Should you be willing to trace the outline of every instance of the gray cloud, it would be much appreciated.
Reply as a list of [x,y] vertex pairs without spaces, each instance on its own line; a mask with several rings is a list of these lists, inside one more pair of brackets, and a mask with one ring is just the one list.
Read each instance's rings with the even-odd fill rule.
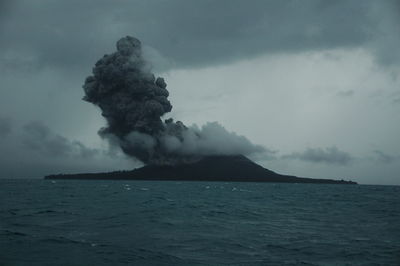
[[31,122],[23,127],[23,135],[22,144],[27,148],[38,152],[46,156],[52,156],[67,157],[74,156],[86,158],[91,157],[99,153],[97,150],[88,148],[80,142],[76,141],[71,141],[64,137],[53,132],[46,126],[40,122]]
[[79,141],[75,141],[55,133],[48,127],[41,122],[31,122],[21,127],[14,127],[12,134],[7,135],[7,141],[0,141],[0,151],[3,153],[0,157],[0,178],[41,178],[45,175],[57,173],[98,172],[126,169],[131,169],[136,166],[141,166],[137,162],[122,155],[121,152],[90,148]]
[[52,66],[69,67],[90,66],[99,55],[109,51],[116,39],[127,34],[136,36],[151,47],[157,61],[164,57],[171,60],[171,65],[163,67],[180,67],[208,65],[246,58],[264,53],[287,53],[320,49],[362,47],[370,48],[384,65],[398,62],[399,57],[393,53],[400,44],[399,23],[399,6],[397,1],[324,1],[320,0],[300,1],[265,1],[261,0],[243,1],[239,0],[213,1],[178,0],[164,1],[155,0],[141,1],[80,1],[76,0],[57,2],[46,0],[40,2],[32,1],[10,1],[3,4],[9,12],[2,14],[3,20],[0,35],[1,58],[3,63],[13,67],[32,65],[36,67]]
[[354,95],[354,90],[345,90],[337,92],[336,96],[337,95],[339,97],[346,98],[350,97]]
[[398,64],[400,61],[400,53],[395,52],[400,45],[400,1],[396,0],[389,1],[372,1],[370,8],[370,15],[375,18],[374,21],[374,25],[370,25],[368,30],[370,37],[370,48],[375,53],[378,62],[384,65],[389,65]]
[[353,159],[353,158],[349,153],[342,151],[335,147],[329,147],[324,149],[320,148],[308,148],[302,152],[295,152],[291,154],[282,156],[283,159],[296,159],[316,163],[323,163],[330,164],[345,165],[349,164]]
[[170,152],[176,152],[183,155],[199,154],[199,155],[222,154],[229,154],[233,155],[240,154],[249,155],[255,153],[262,153],[268,151],[262,146],[251,143],[246,137],[238,135],[234,132],[227,131],[223,126],[216,122],[209,122],[200,128],[196,126],[189,127],[186,131],[183,132],[182,140],[180,140],[176,137],[171,135],[164,138],[162,142]]
[[0,115],[0,137],[3,138],[7,136],[11,133],[12,129],[12,122],[10,118],[6,117],[1,117]]
[[398,159],[399,159],[399,157],[393,156],[385,153],[385,152],[378,150],[374,150],[375,159],[379,162],[387,164],[392,163]]
[[392,100],[392,103],[395,104],[400,104],[400,98],[396,98]]

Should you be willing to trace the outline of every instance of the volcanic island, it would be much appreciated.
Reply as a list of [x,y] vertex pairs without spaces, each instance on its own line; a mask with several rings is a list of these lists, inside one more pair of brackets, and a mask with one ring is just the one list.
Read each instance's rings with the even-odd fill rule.
[[104,173],[92,173],[48,175],[44,179],[74,179],[151,180],[202,181],[274,182],[295,183],[357,184],[351,181],[307,178],[278,174],[255,163],[246,157],[254,153],[260,153],[267,151],[263,146],[254,144],[245,137],[229,131],[217,122],[208,122],[200,128],[196,126],[187,126],[181,121],[175,121],[171,118],[163,120],[164,115],[171,111],[172,105],[168,99],[169,93],[165,79],[153,75],[151,65],[146,60],[142,51],[142,43],[137,39],[127,35],[116,42],[117,51],[110,54],[106,54],[96,62],[91,75],[87,77],[83,86],[84,92],[84,100],[99,108],[106,122],[106,127],[101,128],[98,133],[101,137],[121,150],[125,155],[143,162],[146,166],[128,171],[119,171]]

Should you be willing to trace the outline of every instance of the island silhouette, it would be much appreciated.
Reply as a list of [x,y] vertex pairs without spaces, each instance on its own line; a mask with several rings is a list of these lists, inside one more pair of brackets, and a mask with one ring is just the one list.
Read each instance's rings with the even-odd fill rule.
[[99,180],[134,180],[169,181],[213,181],[236,182],[268,182],[291,183],[308,183],[331,184],[357,184],[357,182],[341,180],[309,178],[278,174],[255,163],[243,155],[209,155],[195,162],[170,165],[148,165],[129,171],[118,171],[102,173],[59,174],[45,176],[45,179],[76,179]]

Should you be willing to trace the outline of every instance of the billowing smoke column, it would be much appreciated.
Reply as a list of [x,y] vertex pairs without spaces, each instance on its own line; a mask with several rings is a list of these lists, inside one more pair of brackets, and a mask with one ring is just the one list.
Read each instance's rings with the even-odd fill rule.
[[95,65],[92,76],[87,77],[83,86],[85,94],[83,99],[100,107],[102,116],[106,118],[108,126],[99,131],[100,135],[109,139],[120,146],[123,152],[138,159],[147,164],[173,164],[196,160],[206,155],[217,154],[247,154],[264,150],[261,146],[254,145],[244,137],[235,134],[227,131],[217,123],[207,123],[201,130],[195,126],[188,128],[181,122],[175,122],[171,119],[162,121],[161,117],[172,110],[172,106],[167,98],[169,94],[166,88],[166,84],[163,78],[155,78],[142,56],[141,44],[138,39],[128,36],[117,41],[117,52],[109,55],[104,55]]

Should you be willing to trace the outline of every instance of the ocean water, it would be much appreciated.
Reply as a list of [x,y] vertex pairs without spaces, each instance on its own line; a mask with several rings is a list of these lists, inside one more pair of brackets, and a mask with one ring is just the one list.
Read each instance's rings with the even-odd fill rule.
[[400,265],[400,187],[392,186],[292,184],[264,183],[112,181],[111,181],[0,180],[0,265],[210,265]]

